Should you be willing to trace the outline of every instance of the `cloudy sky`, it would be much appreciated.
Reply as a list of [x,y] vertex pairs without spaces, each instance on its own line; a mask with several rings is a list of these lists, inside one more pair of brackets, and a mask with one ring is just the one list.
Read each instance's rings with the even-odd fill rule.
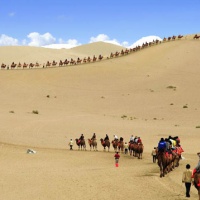
[[170,0],[166,1],[156,0],[102,0],[100,1],[90,0],[18,0],[0,0],[0,46],[13,45],[18,45],[41,46],[56,44],[65,44],[68,48],[97,41],[104,41],[109,42],[127,47],[131,45],[143,37],[150,36],[158,36],[162,38],[174,35],[183,34],[192,34],[200,32],[200,0]]

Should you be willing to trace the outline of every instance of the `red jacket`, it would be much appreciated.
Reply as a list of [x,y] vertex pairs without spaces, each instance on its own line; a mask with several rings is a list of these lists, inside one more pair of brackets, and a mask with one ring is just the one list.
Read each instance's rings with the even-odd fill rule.
[[120,155],[116,153],[115,156],[114,154],[115,159],[119,159],[120,157]]

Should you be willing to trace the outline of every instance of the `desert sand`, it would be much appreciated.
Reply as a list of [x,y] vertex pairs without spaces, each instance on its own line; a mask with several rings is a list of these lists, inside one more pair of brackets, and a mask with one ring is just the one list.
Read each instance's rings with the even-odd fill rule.
[[[119,58],[105,59],[99,62],[72,66],[38,69],[12,70],[0,69],[0,111],[0,157],[1,165],[0,192],[2,200],[39,200],[53,200],[80,199],[84,200],[101,199],[131,199],[178,200],[185,199],[185,188],[182,182],[182,174],[188,162],[193,169],[198,161],[197,152],[199,151],[200,129],[196,127],[200,126],[200,96],[199,92],[200,84],[200,40],[194,40],[189,36],[178,40],[159,44]],[[0,63],[23,62],[45,62],[46,60],[83,57],[88,55],[99,54],[106,56],[115,51],[120,51],[123,47],[105,43],[94,43],[67,50],[56,50],[32,47],[0,47]],[[182,146],[185,152],[183,154],[184,159],[180,161],[180,166],[163,178],[159,178],[159,169],[157,164],[152,163],[151,151],[161,137],[166,137],[170,135],[180,137]],[[114,134],[123,137],[125,141],[129,141],[130,135],[141,136],[144,146],[143,160],[120,153],[121,157],[117,169],[114,164],[114,151],[111,146],[110,152],[104,152],[99,139],[104,138],[107,133],[112,140]],[[83,133],[86,139],[91,138],[94,131],[97,135],[98,147],[98,152],[90,151],[87,143],[87,151],[78,151],[75,143],[73,151],[69,151],[68,140],[78,138]],[[198,199],[197,190],[192,186],[190,199]],[[28,148],[34,149],[37,154],[26,154]],[[38,111],[38,114],[33,114],[33,111]]]

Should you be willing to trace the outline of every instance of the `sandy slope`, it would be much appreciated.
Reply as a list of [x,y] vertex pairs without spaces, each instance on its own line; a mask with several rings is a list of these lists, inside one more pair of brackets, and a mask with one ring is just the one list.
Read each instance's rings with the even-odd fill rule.
[[[200,125],[200,97],[199,93],[200,81],[199,77],[200,71],[200,42],[188,39],[172,42],[168,42],[119,58],[106,60],[96,63],[59,68],[28,70],[0,70],[0,102],[0,149],[1,171],[0,188],[2,199],[81,199],[94,199],[131,198],[146,199],[150,198],[158,200],[163,199],[184,199],[184,188],[181,182],[181,176],[186,164],[190,163],[193,169],[197,162],[196,152],[199,151],[199,129],[195,127]],[[87,140],[94,131],[97,135],[98,140],[107,133],[112,138],[113,134],[124,137],[127,142],[131,134],[140,135],[145,146],[143,160],[138,160],[129,156],[121,155],[119,168],[114,168],[113,148],[110,153],[103,152],[99,141],[98,144],[99,152],[87,152],[69,151],[67,144],[70,138],[76,139],[83,132]],[[187,159],[181,161],[180,167],[163,179],[159,178],[158,166],[152,163],[150,152],[160,138],[169,135],[179,135],[185,152],[183,156]],[[28,61],[50,57],[63,56],[65,50],[52,50],[45,49],[39,50],[25,47],[12,57],[14,61],[21,60],[18,56],[26,55]],[[88,53],[90,45],[86,46],[71,50],[71,55],[78,56]],[[1,53],[16,51],[15,47],[0,47]],[[25,152],[29,146],[38,152],[34,155],[29,155]],[[193,187],[191,200],[197,198],[197,191]],[[10,54],[4,53],[3,59],[10,60]],[[94,52],[98,52],[98,45],[93,44]],[[39,114],[32,114],[32,110],[37,110]],[[171,85],[174,88],[166,88]],[[25,53],[29,51],[30,56]],[[183,108],[186,104],[188,108]],[[111,44],[110,49],[114,48]]]

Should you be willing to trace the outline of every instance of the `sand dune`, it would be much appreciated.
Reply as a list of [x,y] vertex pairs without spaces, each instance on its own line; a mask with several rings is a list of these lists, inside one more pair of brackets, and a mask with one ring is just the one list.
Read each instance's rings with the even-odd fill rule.
[[[181,177],[186,164],[190,163],[193,169],[198,161],[196,154],[199,150],[200,135],[197,126],[200,126],[199,118],[200,114],[200,97],[199,93],[200,81],[199,77],[200,71],[200,40],[183,39],[175,41],[163,43],[126,56],[95,63],[59,68],[31,70],[0,70],[1,106],[0,118],[1,180],[1,198],[6,200],[13,199],[94,199],[130,198],[144,199],[151,198],[156,200],[179,199],[184,199],[184,187],[181,182]],[[78,56],[94,52],[105,55],[109,51],[119,48],[109,44],[97,43],[75,48],[69,51],[26,47],[0,47],[0,61],[5,63],[11,60],[32,62],[37,59],[41,62],[48,58],[60,59],[62,57],[71,55]],[[181,143],[185,151],[183,155],[186,159],[181,161],[180,166],[164,178],[160,180],[158,166],[152,163],[150,152],[160,138],[170,135],[180,135]],[[131,134],[141,136],[144,144],[144,152],[142,161],[121,153],[120,168],[114,168],[114,152],[112,148],[110,153],[104,151],[99,141],[106,133],[112,138],[114,133],[128,141]],[[98,152],[78,151],[75,144],[73,152],[69,151],[68,143],[71,138],[75,139],[83,132],[86,139],[91,137],[95,131],[98,141]],[[38,152],[34,155],[26,154],[27,148],[33,148]],[[191,199],[197,199],[197,191],[192,187]],[[33,114],[32,110],[37,110],[40,114]]]

